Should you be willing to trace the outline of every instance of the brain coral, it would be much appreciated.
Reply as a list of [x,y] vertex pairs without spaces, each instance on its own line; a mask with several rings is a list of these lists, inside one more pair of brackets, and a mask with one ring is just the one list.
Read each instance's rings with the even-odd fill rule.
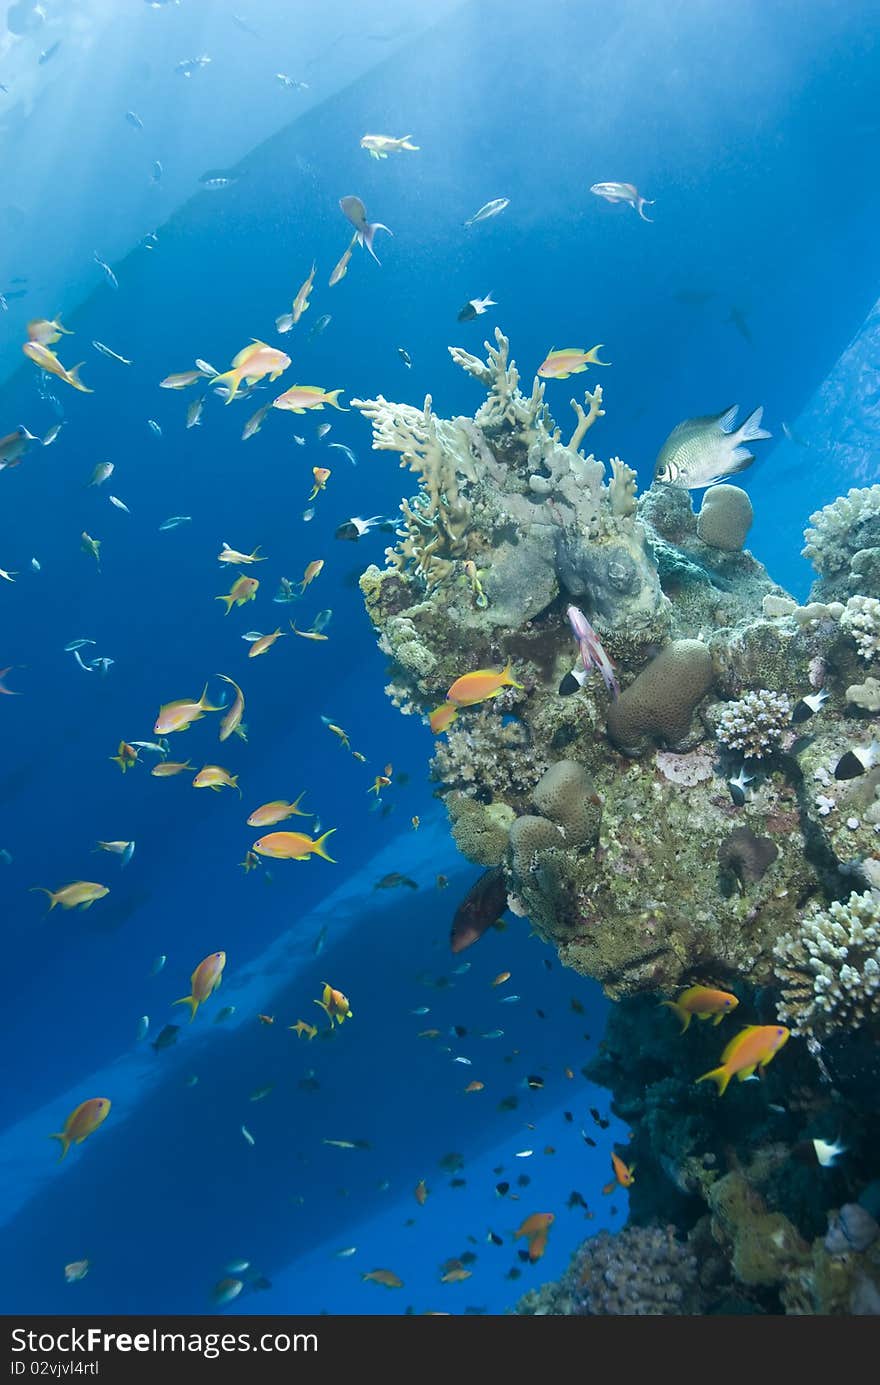
[[564,830],[566,845],[579,845],[597,836],[600,816],[600,803],[591,779],[586,770],[577,762],[566,760],[552,765],[545,773],[536,786],[532,796],[540,812]]
[[607,722],[609,735],[618,747],[627,753],[636,754],[648,747],[653,740],[659,740],[674,748],[681,746],[689,739],[694,710],[713,684],[713,666],[708,648],[698,639],[675,640],[666,646],[609,708]]
[[781,984],[782,998],[777,1011],[780,1021],[790,1026],[796,1035],[821,1037],[834,1030],[855,1028],[880,1019],[880,892],[870,890],[862,894],[851,892],[848,902],[835,901],[826,909],[814,902],[795,932],[782,935],[774,948],[775,969]]
[[517,819],[510,830],[510,844],[513,868],[517,876],[526,876],[530,871],[536,852],[552,847],[562,847],[563,839],[558,828],[546,818],[528,815]]
[[726,552],[737,552],[742,550],[754,516],[753,508],[747,493],[739,487],[723,484],[710,487],[705,493],[697,522],[697,534],[704,543]]

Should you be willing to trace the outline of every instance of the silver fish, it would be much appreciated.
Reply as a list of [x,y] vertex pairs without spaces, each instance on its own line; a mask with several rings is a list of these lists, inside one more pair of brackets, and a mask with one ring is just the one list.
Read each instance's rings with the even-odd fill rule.
[[150,1023],[149,1016],[143,1014],[138,1021],[136,1032],[136,1041],[140,1042],[145,1039],[149,1030]]
[[473,216],[464,223],[464,227],[469,227],[478,222],[493,218],[505,210],[509,205],[509,199],[505,198],[499,198],[488,202],[481,207]]
[[83,638],[73,640],[64,646],[64,652],[74,652],[88,645],[94,645],[97,641]]
[[685,420],[672,431],[661,448],[655,464],[654,480],[691,489],[705,488],[745,469],[755,460],[754,455],[741,444],[768,438],[773,435],[761,427],[763,407],[756,408],[738,429],[733,429],[739,406],[735,405],[716,415]]
[[52,425],[42,439],[42,443],[44,447],[51,446],[57,438],[64,424],[64,420]]
[[108,282],[114,290],[118,290],[119,286],[118,280],[111,267],[98,256],[97,252],[93,252],[93,260],[103,271]]
[[353,465],[357,466],[357,459],[355,454],[352,449],[345,445],[340,443],[328,444],[328,450],[333,449],[340,450]]
[[136,112],[130,110],[125,113],[125,118],[128,123],[138,130],[143,130],[144,126],[143,122]]
[[620,182],[604,182],[594,184],[590,187],[590,192],[603,198],[610,203],[614,204],[622,202],[627,203],[636,209],[640,218],[647,222],[652,222],[644,213],[643,209],[645,205],[654,205],[654,200],[642,198],[634,184]]
[[155,436],[162,438],[162,430],[158,422],[153,419],[148,419],[147,422],[148,426]]
[[112,495],[108,495],[108,499],[113,506],[127,514],[131,513],[129,509],[125,503],[117,497]]
[[203,395],[192,401],[188,407],[186,415],[186,428],[189,429],[195,426],[200,426],[202,413],[204,407],[205,395]]
[[92,346],[99,352],[109,358],[115,360],[124,365],[133,365],[133,361],[120,355],[100,341],[92,340]]
[[170,530],[191,521],[191,516],[173,516],[161,523],[159,527],[160,532]]

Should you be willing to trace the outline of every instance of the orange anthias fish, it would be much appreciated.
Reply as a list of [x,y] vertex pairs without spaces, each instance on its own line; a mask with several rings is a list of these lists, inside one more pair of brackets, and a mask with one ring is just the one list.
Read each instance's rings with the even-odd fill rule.
[[611,364],[598,359],[598,353],[602,348],[601,343],[587,351],[576,348],[552,349],[539,367],[537,373],[540,378],[566,380],[570,375],[583,372],[591,365],[607,366]]
[[327,983],[323,983],[322,999],[313,1002],[325,1011],[332,1025],[334,1020],[340,1025],[346,1020],[353,1017],[347,997],[340,991],[333,988]]
[[424,1205],[429,1194],[425,1180],[421,1179],[416,1186],[414,1190],[414,1195],[416,1200],[420,1206]]
[[484,1090],[485,1084],[482,1082],[477,1080],[473,1080],[464,1088],[464,1093],[469,1094]]
[[304,577],[300,583],[301,593],[315,580],[322,570],[324,565],[324,560],[314,560],[308,564],[304,572]]
[[286,637],[286,632],[283,632],[279,627],[273,632],[259,636],[256,640],[252,641],[248,654],[249,658],[258,657],[268,651],[274,643],[280,637]]
[[611,1193],[619,1186],[625,1188],[632,1186],[634,1179],[635,1164],[628,1166],[616,1153],[612,1152],[611,1159],[612,1165],[615,1175],[615,1179],[603,1187],[602,1192],[606,1195]]
[[454,682],[447,693],[448,702],[460,707],[472,705],[496,696],[507,686],[522,690],[523,686],[513,679],[511,666],[509,662],[502,671],[488,670],[478,670],[464,675]]
[[718,1025],[728,1013],[732,1012],[739,1003],[737,997],[727,992],[701,986],[693,986],[684,991],[676,1001],[662,1001],[661,1005],[671,1009],[681,1021],[681,1033],[685,1032],[694,1016],[701,1020],[713,1019],[713,1025]]
[[209,788],[217,792],[221,791],[223,787],[235,788],[241,797],[241,790],[238,784],[238,775],[233,776],[220,766],[214,765],[205,765],[197,774],[193,781],[193,788]]
[[22,347],[24,354],[30,358],[40,369],[52,374],[81,392],[94,392],[82,383],[78,373],[81,367],[86,362],[80,362],[70,370],[66,369],[62,364],[55,353],[47,346],[37,341],[27,341]]
[[322,409],[326,403],[341,411],[349,411],[338,403],[342,388],[327,392],[320,387],[295,385],[272,401],[272,406],[277,409],[290,411],[301,414],[310,409]]
[[378,796],[382,788],[390,785],[391,779],[386,775],[383,774],[375,776],[374,782],[366,792],[374,792]]
[[221,951],[209,955],[200,962],[191,977],[191,994],[172,1003],[176,1005],[187,1004],[190,1008],[190,1023],[194,1017],[200,1005],[210,997],[220,986],[226,962],[226,953]]
[[391,1270],[379,1268],[362,1274],[362,1280],[376,1283],[389,1288],[396,1288],[403,1287],[403,1281],[395,1274]]
[[62,1150],[59,1161],[64,1158],[72,1144],[80,1144],[101,1125],[109,1113],[111,1106],[110,1100],[105,1098],[92,1098],[80,1104],[66,1119],[62,1133],[53,1133],[48,1137],[60,1141]]
[[314,486],[308,497],[310,501],[316,498],[319,492],[326,488],[326,483],[332,474],[330,468],[316,467],[313,467]]
[[254,843],[252,849],[259,854],[274,859],[303,861],[313,854],[334,863],[336,859],[329,856],[324,847],[327,838],[337,830],[330,829],[315,840],[302,833],[281,831],[267,834]]
[[528,1253],[530,1261],[535,1262],[543,1256],[546,1247],[549,1230],[555,1219],[555,1215],[551,1213],[535,1213],[525,1219],[515,1233],[515,1240],[525,1236],[528,1240]]
[[292,305],[292,314],[293,324],[298,323],[302,315],[309,308],[309,297],[311,292],[316,271],[316,266],[313,262],[309,275],[298,291]]
[[31,892],[45,892],[50,900],[49,912],[58,904],[65,910],[77,908],[84,910],[90,908],[93,903],[109,894],[109,888],[95,882],[76,881],[54,892],[44,887],[31,887]]
[[252,344],[244,348],[234,357],[230,370],[214,377],[210,382],[213,387],[221,383],[231,385],[226,401],[227,405],[232,402],[237,393],[242,380],[252,384],[268,375],[273,382],[291,365],[291,359],[284,352],[254,338]]
[[186,730],[192,723],[201,718],[207,712],[215,712],[222,709],[206,703],[207,683],[198,701],[183,699],[166,704],[161,707],[153,729],[156,734],[166,735]]
[[453,703],[447,700],[429,714],[429,725],[434,735],[443,733],[457,718],[459,714],[459,708]]
[[242,724],[245,704],[243,693],[239,686],[230,678],[225,675],[217,674],[219,678],[232,686],[235,690],[236,695],[231,706],[221,720],[219,738],[221,742],[229,738],[233,733],[246,740],[245,728]]
[[254,827],[272,826],[292,816],[314,816],[302,811],[299,806],[304,795],[304,790],[292,803],[285,800],[276,800],[265,804],[253,811],[247,820],[247,825]]
[[215,598],[226,603],[226,616],[230,613],[233,605],[242,606],[248,602],[254,600],[260,584],[258,579],[246,576],[240,575],[231,588],[229,593]]
[[732,1039],[721,1055],[721,1065],[698,1078],[697,1082],[712,1080],[716,1082],[719,1096],[723,1095],[729,1083],[734,1076],[741,1082],[752,1076],[758,1068],[763,1071],[790,1036],[790,1030],[780,1025],[748,1026]]
[[139,758],[137,749],[124,741],[120,741],[117,754],[108,758],[119,765],[122,772],[124,773],[132,766],[137,763]]

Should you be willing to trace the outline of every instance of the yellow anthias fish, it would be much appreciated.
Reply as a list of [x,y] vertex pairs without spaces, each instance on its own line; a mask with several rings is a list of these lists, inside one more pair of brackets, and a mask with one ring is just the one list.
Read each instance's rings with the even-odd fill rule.
[[210,382],[213,387],[221,383],[232,385],[225,403],[230,404],[238,392],[242,379],[250,385],[268,375],[271,381],[276,380],[291,365],[291,359],[283,352],[257,339],[253,339],[251,344],[240,351],[233,359],[232,366],[229,370],[214,377]]
[[217,556],[220,563],[232,563],[238,565],[248,565],[258,561],[267,561],[266,557],[260,555],[260,546],[258,545],[252,553],[248,554],[233,549],[223,541],[221,553]]
[[78,373],[84,362],[79,362],[70,370],[66,369],[59,360],[56,354],[46,346],[37,341],[27,341],[22,347],[24,354],[30,358],[39,368],[57,377],[81,392],[94,392],[83,384]]
[[201,961],[191,976],[191,994],[172,1003],[176,1005],[187,1004],[190,1008],[190,1022],[193,1019],[200,1005],[212,995],[220,986],[226,962],[226,953],[221,951],[209,955]]
[[313,261],[310,273],[298,291],[292,305],[292,324],[298,323],[302,315],[309,308],[309,296],[311,292],[316,271],[316,266]]
[[109,895],[109,888],[99,883],[84,881],[76,881],[54,892],[45,887],[31,887],[31,892],[43,892],[50,898],[50,911],[59,904],[65,910],[77,908],[85,911],[96,901]]
[[272,826],[293,816],[313,816],[313,814],[303,812],[299,806],[304,795],[304,790],[292,803],[285,800],[276,800],[265,804],[253,811],[247,820],[247,825],[254,827]]
[[318,1034],[317,1026],[313,1026],[301,1019],[288,1028],[296,1032],[300,1039],[304,1033],[310,1042]]
[[389,153],[407,151],[416,152],[421,148],[411,143],[411,135],[407,135],[397,138],[384,135],[377,135],[365,134],[360,141],[360,147],[368,151],[371,157],[375,159],[386,159]]
[[328,281],[328,286],[333,286],[341,280],[346,274],[353,250],[358,238],[358,233],[356,232],[347,248],[334,268]]
[[306,860],[313,854],[334,863],[336,859],[329,856],[324,848],[327,838],[337,830],[330,829],[315,840],[302,833],[284,831],[266,834],[254,843],[252,849],[261,855],[281,860]]
[[226,616],[230,613],[233,605],[241,606],[255,599],[258,588],[260,584],[258,579],[242,575],[237,578],[228,594],[218,596],[214,599],[226,602]]
[[709,1080],[715,1081],[719,1096],[723,1095],[734,1075],[741,1082],[752,1076],[757,1069],[764,1069],[790,1036],[790,1030],[780,1025],[748,1026],[732,1039],[721,1055],[721,1065],[696,1079],[697,1083]]
[[119,744],[117,754],[108,758],[119,765],[121,771],[124,773],[132,766],[138,762],[139,756],[137,749],[122,740]]
[[194,722],[201,719],[205,712],[217,712],[222,709],[205,702],[208,687],[207,683],[200,698],[196,702],[185,699],[171,702],[162,706],[153,728],[154,733],[164,735],[184,731]]
[[219,678],[232,686],[235,690],[236,695],[231,706],[222,719],[220,724],[219,741],[226,741],[232,734],[237,734],[241,739],[246,740],[245,728],[242,724],[245,705],[243,692],[233,680],[225,675],[217,674]]
[[286,632],[283,632],[279,627],[273,632],[259,636],[256,640],[252,641],[248,654],[249,658],[257,657],[265,653],[274,643],[280,637],[286,637]]
[[736,996],[723,991],[697,985],[689,988],[682,993],[676,1001],[662,1001],[661,1005],[671,1009],[678,1017],[681,1022],[681,1033],[685,1032],[694,1016],[701,1020],[712,1019],[715,1026],[719,1025],[727,1013],[731,1013],[737,1006],[739,1002]]
[[233,776],[220,766],[214,765],[205,765],[197,774],[193,781],[193,788],[209,788],[217,792],[221,791],[223,787],[234,788],[239,792],[240,798],[242,792],[238,784],[238,775]]
[[472,705],[496,696],[506,687],[510,687],[522,690],[523,686],[513,679],[511,663],[508,663],[503,670],[478,670],[464,675],[455,681],[447,693],[447,701],[459,707]]
[[338,398],[342,392],[341,388],[327,392],[320,387],[295,385],[272,401],[272,406],[277,409],[286,410],[301,414],[310,409],[323,409],[326,403],[341,411],[349,411],[338,403]]
[[71,1144],[80,1144],[101,1125],[109,1113],[111,1106],[110,1100],[105,1098],[92,1098],[82,1103],[67,1117],[62,1132],[52,1134],[48,1137],[60,1141],[62,1150],[59,1161],[65,1158]]
[[602,348],[602,343],[586,351],[576,348],[552,349],[538,369],[537,373],[539,377],[547,379],[568,379],[572,374],[584,372],[589,365],[609,366],[611,363],[599,361],[598,353]]
[[70,335],[74,334],[68,329],[64,328],[61,322],[60,313],[54,320],[38,319],[32,320],[28,323],[26,328],[28,340],[44,346],[50,346],[59,341],[62,335]]
[[186,762],[178,762],[164,761],[154,766],[151,770],[152,777],[172,777],[195,768],[188,759]]
[[332,1024],[334,1020],[340,1025],[346,1020],[353,1017],[349,1002],[346,996],[340,991],[331,987],[328,983],[323,983],[322,998],[313,1002],[325,1011]]

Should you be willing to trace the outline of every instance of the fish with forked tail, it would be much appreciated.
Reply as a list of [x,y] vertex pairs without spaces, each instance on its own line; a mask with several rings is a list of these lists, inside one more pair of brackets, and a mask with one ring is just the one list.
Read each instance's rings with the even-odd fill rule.
[[735,404],[717,415],[684,420],[670,433],[657,456],[653,481],[671,484],[690,489],[702,489],[744,470],[755,460],[754,455],[742,444],[768,438],[773,435],[761,427],[763,406],[756,408],[739,427],[733,430],[739,406]]

